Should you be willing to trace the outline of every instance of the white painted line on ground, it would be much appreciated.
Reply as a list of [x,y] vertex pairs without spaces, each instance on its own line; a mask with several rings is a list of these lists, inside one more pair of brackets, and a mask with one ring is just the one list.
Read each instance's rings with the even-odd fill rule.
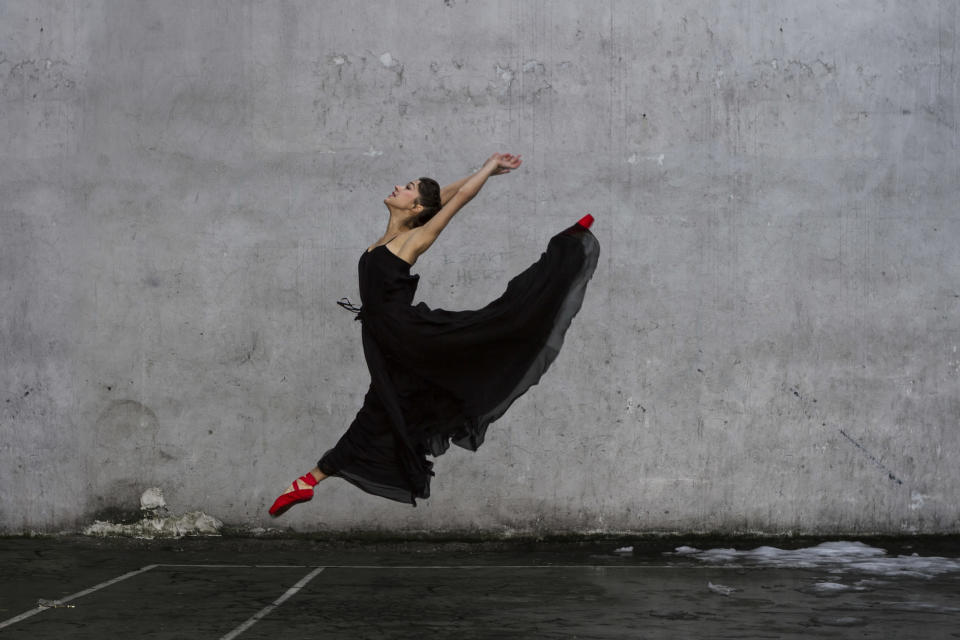
[[[608,565],[586,564],[562,564],[514,565],[360,565],[334,565],[324,564],[322,568],[331,569],[397,570],[463,570],[486,569],[624,569],[715,569],[741,570],[770,568],[759,566],[750,567],[733,564],[723,565],[698,564],[694,565],[672,564],[655,565],[645,564],[612,564]],[[175,564],[160,564],[155,566],[162,568],[263,568],[294,569],[317,567],[319,565],[253,565]]]
[[[214,568],[218,569],[223,568],[258,568],[264,565],[246,564],[159,564],[158,567],[163,568]],[[280,568],[309,568],[309,565],[284,565]]]
[[222,636],[220,640],[231,640],[235,638],[251,627],[277,607],[296,593],[317,575],[323,571],[325,567],[319,567],[305,576],[273,603],[264,608],[239,626],[227,634]]
[[302,569],[315,568],[319,565],[276,565],[254,564],[194,564],[178,563],[176,564],[159,564],[158,567],[163,568],[210,568],[214,569],[231,568],[267,568],[290,569]]
[[471,570],[494,569],[520,570],[531,569],[587,569],[591,570],[608,569],[618,570],[681,569],[733,569],[737,570],[754,569],[761,569],[765,567],[750,567],[731,565],[651,565],[638,564],[610,565],[563,564],[555,565],[323,565],[328,569],[396,570]]
[[[63,598],[51,601],[54,606],[61,605],[94,592],[155,568],[159,565],[148,565],[138,570],[130,572],[87,589],[70,595]],[[38,606],[36,608],[2,622],[0,622],[0,629],[15,624],[35,615],[47,609],[52,608],[51,606]]]

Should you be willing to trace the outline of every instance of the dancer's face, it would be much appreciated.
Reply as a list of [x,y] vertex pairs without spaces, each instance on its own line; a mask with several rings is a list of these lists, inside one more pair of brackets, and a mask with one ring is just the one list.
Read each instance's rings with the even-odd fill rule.
[[419,195],[419,180],[415,180],[402,185],[396,185],[393,191],[383,202],[392,208],[403,210],[410,210],[412,214],[419,212],[423,207],[416,202]]

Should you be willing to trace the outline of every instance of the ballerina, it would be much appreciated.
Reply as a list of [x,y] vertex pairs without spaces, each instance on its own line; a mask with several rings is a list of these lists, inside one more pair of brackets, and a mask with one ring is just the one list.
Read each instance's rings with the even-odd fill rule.
[[386,230],[361,256],[358,269],[362,308],[340,301],[362,321],[362,345],[372,382],[357,416],[335,446],[323,454],[316,467],[294,481],[269,509],[271,516],[279,516],[295,504],[312,499],[317,483],[334,475],[372,494],[415,505],[415,498],[428,498],[433,463],[425,456],[440,456],[451,443],[473,451],[483,442],[488,425],[502,415],[513,401],[539,380],[559,351],[565,331],[579,308],[600,252],[596,239],[588,230],[594,218],[589,215],[553,237],[539,260],[510,281],[504,294],[480,310],[448,311],[412,303],[419,276],[410,274],[410,267],[429,249],[452,218],[477,195],[489,177],[509,173],[522,165],[521,155],[492,154],[477,172],[442,188],[431,178],[421,178],[396,187],[383,201],[389,212]]

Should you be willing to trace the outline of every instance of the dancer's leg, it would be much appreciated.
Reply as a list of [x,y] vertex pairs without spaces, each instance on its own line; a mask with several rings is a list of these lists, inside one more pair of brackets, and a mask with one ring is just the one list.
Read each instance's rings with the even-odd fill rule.
[[280,515],[295,504],[312,499],[314,493],[313,486],[328,476],[315,467],[314,469],[297,479],[288,487],[286,491],[277,498],[269,510],[270,515],[275,517]]
[[[309,489],[312,487],[298,477],[283,493],[285,494],[295,490],[304,490]],[[317,467],[315,467],[309,472],[318,483],[328,477]]]

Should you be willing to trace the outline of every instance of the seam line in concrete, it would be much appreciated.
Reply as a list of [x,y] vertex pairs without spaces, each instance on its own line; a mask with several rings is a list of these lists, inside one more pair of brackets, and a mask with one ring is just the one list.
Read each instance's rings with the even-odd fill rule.
[[239,626],[227,634],[222,636],[220,640],[232,640],[247,630],[289,598],[295,594],[308,583],[317,575],[323,571],[325,567],[319,567],[305,576],[279,598],[271,604],[265,607]]
[[84,596],[127,579],[146,572],[159,566],[155,564],[146,566],[134,571],[132,571],[79,592],[70,595],[63,598],[51,601],[51,606],[38,605],[35,609],[30,610],[0,623],[0,629],[10,626],[33,616],[47,609],[55,607]]

